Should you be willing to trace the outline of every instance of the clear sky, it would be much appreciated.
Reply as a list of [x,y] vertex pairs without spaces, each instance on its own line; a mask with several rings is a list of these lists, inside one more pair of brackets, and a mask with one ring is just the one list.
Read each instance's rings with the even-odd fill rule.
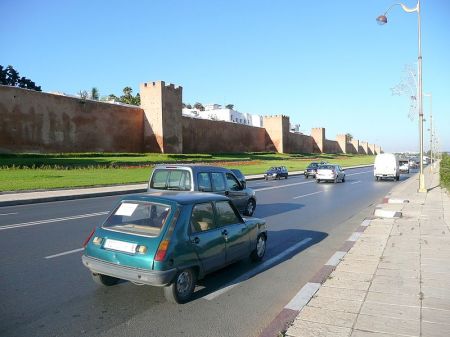
[[[398,5],[388,13],[388,25],[378,26],[374,20],[396,1],[384,0],[309,1],[303,0],[144,0],[138,1],[98,0],[27,0],[1,0],[2,13],[0,23],[0,64],[13,66],[23,76],[30,78],[48,92],[58,91],[73,94],[96,86],[104,97],[111,93],[119,95],[125,86],[131,86],[136,94],[141,82],[163,80],[183,87],[183,102],[188,103],[203,103],[234,104],[238,111],[266,115],[287,114],[293,123],[300,123],[302,132],[309,135],[311,127],[325,127],[327,139],[335,139],[336,134],[351,133],[355,138],[378,144],[386,151],[418,151],[418,116],[412,122],[408,117],[410,99],[406,96],[393,96],[390,89],[403,79],[405,65],[417,66],[417,13],[404,13]],[[424,91],[433,94],[433,119],[442,150],[450,151],[450,0],[421,0],[422,29],[423,81]],[[428,128],[429,99],[424,96],[425,132]],[[414,7],[416,0],[404,0],[407,6]],[[429,135],[427,131],[425,141],[425,150],[429,149]]]

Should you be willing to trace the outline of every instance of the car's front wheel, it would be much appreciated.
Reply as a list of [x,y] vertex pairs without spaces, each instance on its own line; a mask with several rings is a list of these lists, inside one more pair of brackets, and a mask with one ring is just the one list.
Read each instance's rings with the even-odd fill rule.
[[249,199],[247,203],[245,211],[244,210],[244,215],[248,216],[252,216],[254,212],[256,207],[256,203],[254,199]]
[[320,183],[320,179],[316,179],[316,182],[319,183]]
[[95,283],[96,283],[103,286],[112,286],[118,283],[119,279],[111,276],[96,273],[92,273],[92,277]]
[[254,250],[252,251],[251,256],[250,255],[252,261],[257,262],[262,260],[265,254],[266,248],[266,237],[264,234],[260,234],[257,239],[256,246]]
[[164,295],[167,301],[172,303],[176,303],[180,304],[185,303],[189,300],[193,293],[195,288],[196,280],[196,273],[190,268],[179,271],[173,283],[168,286],[164,287]]

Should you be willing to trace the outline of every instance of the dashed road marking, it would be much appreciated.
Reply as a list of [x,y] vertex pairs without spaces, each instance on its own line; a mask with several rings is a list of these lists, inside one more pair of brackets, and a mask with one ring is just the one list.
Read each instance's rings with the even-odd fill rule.
[[13,213],[6,213],[0,214],[0,216],[15,215],[19,213],[15,212]]
[[321,193],[323,193],[323,191],[316,191],[318,192],[309,193],[304,195],[296,196],[298,197],[293,197],[293,199],[297,199],[313,195]]
[[92,217],[94,217],[104,215],[109,213],[109,211],[104,211],[106,212],[101,212],[85,214],[66,217],[50,219],[21,223],[8,225],[0,226],[0,230],[4,230],[18,228],[32,226],[51,223],[66,221],[85,218]]
[[44,257],[46,258],[44,259],[50,259],[55,258],[57,257],[66,255],[71,254],[82,251],[83,250],[85,249],[83,248],[79,248],[77,249],[76,249],[60,253]]

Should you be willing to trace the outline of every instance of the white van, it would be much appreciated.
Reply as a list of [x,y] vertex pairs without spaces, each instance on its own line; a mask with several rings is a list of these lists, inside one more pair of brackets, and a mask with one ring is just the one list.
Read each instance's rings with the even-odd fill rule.
[[398,157],[391,153],[385,153],[381,154],[378,154],[375,159],[374,168],[374,176],[377,181],[383,178],[390,178],[394,179],[398,181],[400,176],[399,163]]

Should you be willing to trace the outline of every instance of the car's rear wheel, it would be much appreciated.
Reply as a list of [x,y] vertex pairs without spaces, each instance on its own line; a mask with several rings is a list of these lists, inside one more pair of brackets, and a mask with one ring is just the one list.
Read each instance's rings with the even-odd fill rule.
[[95,283],[96,283],[103,286],[112,286],[118,283],[119,279],[111,276],[96,273],[92,273],[92,277]]
[[308,179],[309,176],[307,175],[305,175],[305,179]]
[[336,177],[333,182],[335,185],[337,182],[337,177]]
[[187,268],[178,272],[173,283],[168,286],[164,287],[164,295],[167,301],[172,303],[176,303],[180,304],[185,303],[189,300],[192,295],[194,291],[197,277],[195,272],[191,268]]
[[345,174],[342,179],[342,182],[345,182]]
[[400,177],[401,176],[396,176],[395,179],[397,181],[399,181]]
[[320,179],[316,179],[316,182],[319,183],[320,183]]
[[254,250],[252,252],[250,256],[252,261],[257,262],[262,260],[265,254],[266,248],[266,237],[264,234],[260,234],[257,239],[256,246]]
[[249,199],[247,203],[245,211],[244,210],[244,215],[248,216],[252,216],[254,212],[256,207],[256,203],[254,199]]
[[286,174],[285,179],[288,179],[288,175],[287,176]]

